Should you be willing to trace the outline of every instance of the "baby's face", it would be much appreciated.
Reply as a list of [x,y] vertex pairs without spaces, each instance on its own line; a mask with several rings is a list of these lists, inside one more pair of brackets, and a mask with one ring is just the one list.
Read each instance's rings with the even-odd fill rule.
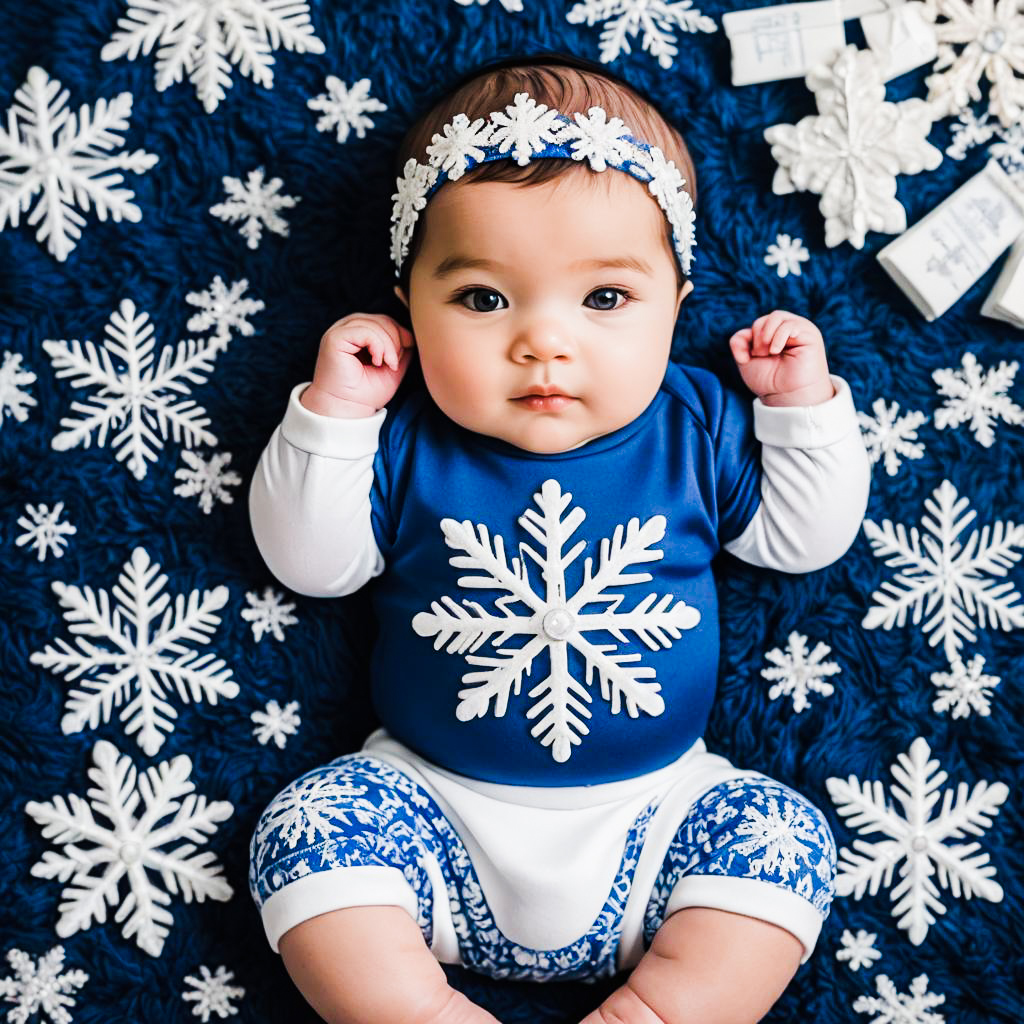
[[[607,171],[582,182],[569,175],[528,188],[501,182],[448,182],[425,208],[424,238],[410,275],[409,315],[426,385],[437,406],[453,420],[472,431],[500,438],[528,451],[547,454],[568,451],[626,425],[642,413],[656,395],[666,371],[675,320],[689,286],[679,292],[661,210],[642,183],[621,172]],[[543,399],[524,397],[535,388],[554,389],[560,396]],[[629,260],[630,266],[598,266],[602,261]]]

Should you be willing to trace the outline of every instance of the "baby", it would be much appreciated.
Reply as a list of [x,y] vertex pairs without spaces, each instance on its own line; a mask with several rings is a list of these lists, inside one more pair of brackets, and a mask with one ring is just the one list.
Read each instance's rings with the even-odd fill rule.
[[419,121],[403,141],[391,249],[412,331],[386,316],[350,314],[324,334],[311,383],[299,383],[251,481],[250,512],[256,543],[275,577],[300,594],[338,598],[367,584],[379,625],[371,667],[373,704],[381,724],[360,749],[296,779],[264,811],[252,840],[250,884],[270,942],[306,999],[327,1022],[495,1022],[495,1018],[449,986],[440,963],[460,964],[497,978],[591,980],[631,972],[583,1024],[746,1024],[762,1019],[813,949],[834,892],[835,844],[821,811],[786,785],[707,751],[701,738],[715,693],[719,621],[711,559],[721,548],[754,565],[790,572],[810,572],[840,558],[857,534],[868,498],[869,468],[847,382],[829,372],[821,333],[807,319],[777,309],[732,334],[728,345],[753,399],[726,388],[707,370],[669,362],[673,333],[695,256],[693,168],[682,138],[640,94],[599,66],[554,53],[479,68]]

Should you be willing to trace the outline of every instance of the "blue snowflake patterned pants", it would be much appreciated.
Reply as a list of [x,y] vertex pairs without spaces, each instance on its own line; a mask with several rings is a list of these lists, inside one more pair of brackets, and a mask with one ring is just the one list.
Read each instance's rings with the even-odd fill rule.
[[[446,959],[495,978],[526,980],[590,980],[612,976],[625,966],[617,955],[622,937],[623,913],[655,804],[649,804],[633,821],[625,838],[621,863],[603,906],[586,933],[557,949],[532,949],[512,941],[499,930],[463,841],[428,790],[384,760],[355,752],[300,777],[271,802],[258,823],[250,848],[250,887],[273,947],[282,933],[300,921],[341,906],[403,903],[416,920],[429,947],[433,944],[434,899],[448,902],[459,956]],[[821,811],[792,789],[761,774],[746,773],[711,787],[692,804],[675,833],[649,893],[642,919],[642,946],[645,951],[667,915],[684,906],[710,906],[769,920],[797,934],[809,956],[834,894],[837,848]],[[368,888],[359,898],[320,905],[325,878],[338,879],[340,871]],[[380,894],[381,878],[396,878],[396,868],[414,895],[403,901]],[[441,883],[447,892],[434,894]]]

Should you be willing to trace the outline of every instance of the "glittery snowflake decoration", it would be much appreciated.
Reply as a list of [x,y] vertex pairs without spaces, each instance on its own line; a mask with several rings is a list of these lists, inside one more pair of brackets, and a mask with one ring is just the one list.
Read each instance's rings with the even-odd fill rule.
[[890,790],[903,809],[903,817],[886,801],[882,782],[862,782],[852,775],[846,780],[830,777],[826,783],[830,795],[848,826],[867,834],[882,834],[885,838],[872,842],[856,838],[851,847],[840,850],[836,883],[838,895],[860,899],[867,890],[873,897],[883,885],[889,887],[898,864],[900,879],[890,893],[899,928],[907,931],[911,944],[921,945],[937,915],[946,913],[936,881],[956,898],[974,896],[1000,903],[1004,890],[993,880],[996,872],[978,843],[951,843],[970,834],[980,836],[991,824],[1010,792],[1004,783],[977,782],[972,792],[964,781],[954,790],[945,790],[937,816],[931,814],[940,799],[939,787],[949,778],[933,759],[927,741],[919,736],[891,768],[896,785]]
[[28,415],[28,408],[37,405],[36,399],[22,389],[36,380],[36,374],[21,365],[22,358],[21,354],[4,351],[3,361],[0,365],[0,428],[5,417],[12,417],[19,422],[24,422]]
[[600,22],[605,23],[600,36],[600,59],[602,63],[611,63],[623,53],[632,53],[629,40],[634,38],[642,31],[642,51],[650,53],[664,70],[671,68],[678,53],[673,27],[689,33],[702,32],[710,33],[718,30],[714,20],[691,6],[693,0],[584,0],[574,4],[566,15],[568,23],[592,26]]
[[244,297],[249,281],[244,278],[227,287],[219,275],[215,275],[209,287],[201,292],[188,292],[185,300],[191,305],[199,308],[200,312],[191,316],[186,325],[187,330],[200,334],[214,327],[214,339],[221,348],[227,347],[233,330],[244,337],[253,336],[255,329],[246,318],[265,309],[264,301]]
[[872,405],[873,417],[858,411],[857,416],[865,446],[872,466],[882,459],[886,473],[890,476],[895,476],[904,459],[921,459],[925,451],[925,444],[917,442],[917,428],[928,420],[927,414],[919,411],[910,411],[898,416],[900,405],[896,401],[890,405],[882,398],[877,398]]
[[267,89],[273,88],[272,51],[283,45],[290,52],[324,54],[324,44],[315,34],[309,18],[309,5],[301,0],[202,0],[201,5],[193,0],[126,0],[128,9],[117,23],[118,29],[100,52],[101,60],[112,61],[122,57],[132,60],[157,48],[155,86],[160,93],[187,75],[207,113],[213,113],[232,85],[231,64],[236,64],[242,74]]
[[963,355],[960,369],[946,368],[935,370],[932,375],[940,394],[946,397],[944,405],[935,411],[934,419],[937,429],[955,428],[967,422],[975,438],[985,448],[991,447],[995,440],[993,425],[1000,419],[1009,424],[1017,425],[1024,423],[1024,409],[1013,401],[1006,392],[1013,384],[1019,363],[1001,361],[999,365],[983,372],[975,356],[969,351]]
[[38,1013],[43,1013],[54,1024],[71,1024],[73,1019],[67,1008],[76,1004],[72,994],[88,981],[88,975],[82,970],[63,971],[65,952],[63,946],[56,945],[34,963],[28,954],[18,949],[10,949],[5,956],[15,976],[0,979],[0,999],[15,1006],[6,1012],[7,1024],[25,1024]]
[[792,238],[787,234],[778,234],[775,243],[769,244],[764,259],[765,264],[769,266],[775,266],[779,277],[783,278],[790,274],[801,275],[801,262],[809,259],[809,253],[800,238]]
[[969,662],[965,663],[959,659],[954,662],[950,672],[933,672],[930,677],[931,681],[939,690],[939,695],[931,706],[935,712],[950,712],[953,719],[968,717],[972,710],[983,716],[989,716],[991,691],[1000,681],[999,677],[982,673],[986,658],[976,654]]
[[344,82],[330,74],[325,81],[327,91],[308,100],[307,107],[314,111],[322,111],[322,116],[316,120],[317,131],[326,132],[336,128],[337,142],[344,144],[352,131],[359,139],[364,138],[367,130],[374,127],[374,121],[366,115],[371,112],[383,112],[389,108],[375,97],[369,96],[370,82],[368,78],[360,79],[349,89]]
[[876,557],[887,558],[886,565],[903,569],[871,595],[876,604],[861,622],[866,629],[903,627],[910,612],[915,626],[928,616],[922,627],[933,647],[941,644],[950,664],[955,664],[964,641],[976,642],[974,623],[981,627],[992,625],[1006,631],[1024,626],[1024,606],[1011,581],[998,584],[985,576],[1004,577],[1022,555],[1013,549],[1024,546],[1024,525],[997,521],[994,526],[972,531],[963,545],[958,538],[977,515],[973,510],[966,512],[970,499],[958,497],[957,489],[946,479],[925,502],[924,533],[884,520],[881,527],[866,518],[863,527]]
[[245,596],[250,607],[241,612],[242,618],[251,623],[254,639],[259,643],[267,633],[271,633],[276,640],[284,641],[283,627],[296,624],[298,620],[292,613],[296,606],[291,602],[284,603],[283,595],[269,587],[265,587],[262,599],[252,592],[247,592]]
[[836,954],[836,960],[845,961],[850,969],[855,972],[862,967],[868,968],[876,961],[881,958],[881,953],[873,946],[877,938],[876,933],[869,933],[859,929],[855,936],[848,929],[844,929],[841,939],[842,947]]
[[938,167],[943,155],[926,141],[933,122],[933,110],[926,101],[914,97],[894,104],[885,100],[885,85],[879,59],[873,51],[850,45],[840,51],[831,64],[817,66],[806,75],[807,87],[814,92],[819,114],[806,117],[796,124],[777,124],[766,129],[763,136],[771,145],[771,154],[779,165],[771,186],[777,195],[806,190],[820,195],[819,209],[825,219],[825,244],[831,248],[846,240],[856,248],[863,248],[867,230],[898,234],[906,229],[906,211],[896,198],[896,173],[915,174]]
[[[633,564],[661,560],[663,553],[652,546],[665,536],[666,518],[656,514],[642,524],[635,518],[600,542],[600,558],[595,572],[592,558],[586,558],[582,584],[573,596],[566,594],[565,571],[588,546],[582,539],[567,552],[562,549],[586,517],[579,506],[564,514],[573,497],[549,478],[533,496],[539,510],[527,509],[517,522],[545,548],[542,555],[523,542],[519,549],[541,567],[546,592],[538,595],[529,581],[525,558],[513,558],[510,567],[501,536],[491,537],[486,526],[445,518],[440,525],[447,546],[461,553],[449,559],[451,565],[477,573],[458,578],[461,587],[497,589],[506,593],[495,601],[500,614],[464,597],[468,612],[449,596],[431,603],[431,611],[416,613],[411,624],[418,636],[435,637],[434,649],[466,655],[466,662],[480,669],[463,675],[456,716],[463,723],[492,713],[503,718],[513,691],[518,696],[524,678],[532,669],[535,658],[547,650],[550,669],[528,695],[537,698],[527,712],[532,736],[549,749],[555,762],[564,763],[589,731],[584,720],[593,717],[587,707],[594,699],[590,689],[595,670],[601,682],[601,695],[615,715],[625,707],[630,717],[661,715],[665,705],[654,670],[639,663],[639,655],[617,652],[616,645],[595,643],[584,634],[605,629],[622,642],[630,630],[651,650],[666,648],[700,621],[700,612],[668,594],[647,593],[632,610],[618,611],[625,595],[607,589],[652,581],[651,573],[626,571]],[[586,661],[586,686],[573,676],[566,659],[569,647],[578,652]],[[472,654],[489,639],[498,657]],[[520,648],[501,646],[515,635],[528,637]],[[602,611],[584,611],[591,603],[607,606]],[[526,613],[516,614],[509,605],[525,605]]]
[[14,106],[8,111],[7,130],[0,119],[0,229],[18,226],[20,214],[27,213],[36,195],[43,195],[26,221],[37,228],[36,237],[59,262],[65,261],[80,239],[85,220],[76,207],[87,211],[93,206],[100,220],[139,222],[142,212],[130,201],[135,194],[127,188],[115,188],[125,180],[121,172],[146,173],[159,158],[142,150],[111,152],[123,142],[123,133],[127,131],[134,97],[125,91],[109,102],[100,98],[92,109],[84,103],[76,114],[67,109],[68,92],[40,67],[31,67],[25,83],[16,91]]
[[831,647],[819,641],[808,655],[807,637],[793,630],[787,639],[787,648],[785,653],[778,648],[767,651],[765,657],[775,666],[760,670],[762,677],[775,683],[769,690],[769,698],[774,700],[784,695],[792,696],[794,712],[801,712],[809,707],[808,693],[812,691],[829,697],[834,691],[833,685],[824,680],[842,670],[835,662],[822,660],[831,652]]
[[286,237],[289,233],[288,223],[279,214],[280,210],[293,208],[301,198],[278,193],[283,183],[279,177],[264,183],[264,167],[250,171],[245,185],[237,178],[223,175],[222,180],[228,199],[211,207],[209,213],[229,223],[242,221],[239,232],[247,241],[248,249],[258,249],[264,226],[270,231]]
[[[230,899],[233,893],[211,851],[195,852],[233,812],[232,804],[195,795],[191,760],[183,754],[138,773],[131,759],[105,740],[94,746],[87,801],[72,793],[67,799],[58,795],[48,802],[27,802],[25,810],[42,828],[43,836],[66,848],[61,852],[46,851],[30,872],[35,877],[70,882],[63,890],[56,932],[63,939],[106,921],[107,905],[118,907],[113,919],[122,925],[121,934],[152,956],[160,956],[174,916],[165,908],[179,891],[186,902]],[[119,904],[121,879],[127,878],[129,892]],[[102,824],[95,815],[108,819],[109,825]]]
[[231,452],[213,453],[209,461],[190,451],[184,451],[180,454],[186,466],[175,470],[175,478],[184,481],[174,488],[174,494],[183,497],[199,496],[199,504],[203,512],[209,515],[212,511],[216,500],[231,505],[234,499],[232,494],[227,490],[227,486],[237,486],[243,482],[242,477],[238,474],[225,468],[232,458]]
[[945,1016],[930,1011],[945,1002],[945,996],[928,992],[928,976],[923,974],[912,980],[909,994],[900,993],[885,974],[874,977],[878,996],[859,996],[852,1005],[856,1013],[877,1014],[869,1024],[945,1024]]
[[301,719],[298,713],[299,701],[288,702],[283,710],[275,699],[267,702],[264,711],[253,711],[250,717],[255,726],[252,733],[261,745],[265,745],[272,740],[279,749],[284,749],[288,736],[295,735],[301,723]]
[[231,1000],[240,999],[246,994],[244,988],[228,984],[235,976],[223,966],[218,966],[214,974],[204,965],[199,965],[200,979],[187,974],[183,979],[185,983],[192,986],[194,990],[183,992],[182,997],[183,1001],[196,1003],[191,1009],[194,1016],[198,1016],[204,1023],[209,1021],[213,1013],[222,1018],[238,1014],[238,1008],[231,1004]]
[[52,550],[55,557],[62,557],[67,541],[67,536],[77,533],[76,526],[60,520],[63,510],[63,502],[58,502],[51,511],[45,503],[38,506],[26,504],[26,516],[20,516],[16,523],[26,531],[16,539],[15,544],[20,547],[29,544],[28,550],[37,550],[39,562],[44,561],[48,552]]
[[224,586],[177,596],[172,608],[169,595],[163,589],[168,579],[144,549],[138,546],[124,566],[113,593],[117,603],[113,609],[107,591],[55,582],[51,584],[73,633],[77,635],[77,648],[58,638],[57,645],[32,654],[29,661],[72,679],[85,675],[81,688],[69,692],[61,727],[66,735],[109,721],[112,710],[123,703],[134,687],[138,694],[126,704],[119,716],[144,752],[151,757],[159,751],[178,714],[166,697],[172,688],[183,702],[234,698],[240,691],[225,663],[210,653],[200,654],[187,643],[207,644],[220,622],[218,611],[228,602],[228,590]]

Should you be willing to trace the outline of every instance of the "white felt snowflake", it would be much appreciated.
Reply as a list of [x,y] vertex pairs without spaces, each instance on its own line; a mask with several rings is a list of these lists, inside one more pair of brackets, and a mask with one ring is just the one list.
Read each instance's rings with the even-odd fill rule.
[[955,428],[967,422],[976,440],[987,449],[995,442],[993,424],[1000,419],[1014,425],[1024,423],[1024,409],[1013,401],[1006,392],[1012,386],[1019,363],[1001,361],[998,367],[993,367],[983,372],[975,356],[969,351],[963,355],[960,369],[944,368],[933,371],[932,376],[940,395],[946,396],[946,401],[934,414],[935,425],[938,429]]
[[[160,956],[173,916],[165,907],[180,890],[185,901],[229,900],[233,894],[212,851],[195,852],[233,812],[231,803],[194,795],[190,759],[183,754],[138,773],[130,758],[107,741],[99,741],[93,749],[88,801],[72,793],[67,799],[56,795],[51,802],[27,802],[25,810],[43,829],[43,836],[66,849],[60,853],[49,851],[31,869],[32,876],[71,882],[63,890],[56,932],[63,939],[106,920],[107,906],[118,907],[113,919],[122,925],[122,935],[153,956]],[[127,877],[129,891],[120,904],[119,882]],[[93,811],[109,821],[109,825],[100,824]]]
[[776,242],[768,245],[764,261],[767,266],[776,266],[778,276],[783,278],[791,273],[798,276],[802,273],[800,263],[809,259],[809,253],[800,238],[792,238],[787,234],[777,234]]
[[76,1004],[72,994],[87,982],[89,976],[82,970],[63,971],[65,952],[63,946],[57,945],[40,957],[36,963],[23,951],[13,948],[7,952],[6,958],[15,976],[0,979],[0,999],[16,1005],[6,1013],[6,1020],[11,1024],[27,1024],[30,1018],[41,1012],[54,1024],[71,1024],[73,1018],[66,1008]]
[[906,211],[896,197],[896,173],[915,174],[938,167],[943,154],[925,140],[933,123],[933,111],[927,102],[916,97],[895,103],[885,101],[885,85],[878,57],[873,51],[850,45],[839,52],[831,64],[814,67],[806,77],[807,87],[814,92],[819,114],[806,117],[796,124],[778,124],[765,129],[764,135],[779,166],[771,188],[778,195],[805,190],[822,195],[818,206],[825,219],[825,242],[830,248],[848,240],[855,248],[863,248],[867,230],[896,233],[906,229]]
[[21,365],[22,358],[21,354],[4,351],[2,365],[0,365],[0,428],[5,417],[11,417],[20,422],[24,422],[28,415],[28,408],[37,405],[36,399],[22,389],[36,380],[36,374]]
[[489,145],[496,146],[501,154],[510,153],[518,165],[524,166],[529,162],[535,151],[543,150],[547,145],[558,141],[562,128],[558,111],[536,101],[525,92],[515,94],[513,103],[506,106],[505,110],[492,112],[490,119],[492,124]]
[[429,164],[421,164],[414,158],[410,158],[404,166],[402,175],[396,181],[398,191],[391,196],[395,212],[392,217],[391,246],[391,259],[396,265],[400,265],[408,254],[410,241],[420,212],[427,204],[426,194],[439,177],[439,170]]
[[930,675],[931,682],[941,691],[931,707],[937,712],[950,711],[954,719],[969,716],[972,710],[989,717],[991,690],[1001,682],[999,677],[982,673],[986,658],[977,654],[966,664],[959,659],[954,662],[950,672],[935,672]]
[[900,993],[885,974],[874,977],[878,996],[859,996],[852,1005],[855,1012],[877,1014],[869,1024],[945,1024],[945,1016],[930,1011],[945,1002],[945,996],[928,992],[928,976],[923,974],[912,980],[909,994]]
[[244,221],[238,232],[247,240],[248,249],[256,249],[259,245],[264,224],[270,231],[288,237],[289,225],[279,214],[279,210],[293,208],[301,198],[278,193],[283,183],[279,177],[264,183],[264,167],[250,171],[245,185],[237,178],[223,175],[222,180],[228,199],[211,207],[209,213],[227,222]]
[[929,89],[928,98],[945,115],[965,110],[972,100],[982,100],[980,84],[983,75],[991,82],[987,109],[1007,127],[1020,119],[1024,113],[1024,10],[1016,0],[926,0],[920,7],[922,16],[934,25],[938,46],[938,54],[933,73],[924,80]]
[[1024,606],[1011,581],[996,585],[986,574],[1002,578],[1022,556],[1012,549],[1024,546],[1024,526],[997,521],[994,526],[972,531],[964,546],[958,538],[977,515],[973,510],[964,514],[970,499],[958,497],[956,488],[946,479],[924,503],[931,517],[922,518],[926,533],[884,520],[881,527],[865,519],[864,530],[877,557],[887,558],[885,565],[904,569],[871,595],[876,604],[861,622],[865,629],[903,627],[911,610],[913,624],[918,625],[924,615],[929,616],[922,627],[932,647],[942,644],[949,663],[954,664],[965,639],[975,643],[974,619],[982,629],[989,624],[1005,631],[1024,626]]
[[[172,731],[177,712],[167,699],[167,691],[173,688],[184,703],[205,699],[216,705],[218,698],[233,699],[240,691],[225,663],[210,653],[199,654],[187,643],[207,644],[221,619],[217,612],[229,600],[226,586],[177,595],[173,606],[163,589],[167,579],[142,547],[136,547],[123,568],[113,593],[118,605],[112,609],[108,592],[54,581],[51,585],[60,602],[72,633],[78,634],[77,649],[62,639],[29,657],[31,662],[73,679],[87,673],[82,688],[70,691],[60,728],[67,735],[110,720],[111,710],[125,702],[134,685],[137,695],[123,708],[119,719],[125,722],[127,735],[138,733],[137,742],[146,754],[153,757],[164,743],[163,731]],[[105,642],[103,647],[92,642],[93,638]]]
[[470,158],[475,162],[481,162],[485,155],[483,147],[488,144],[493,126],[485,118],[477,118],[472,123],[464,113],[459,113],[448,123],[443,126],[441,133],[435,133],[425,152],[432,165],[447,174],[449,181],[458,181],[467,170]]
[[324,132],[335,129],[338,143],[345,143],[353,130],[360,139],[365,137],[366,131],[374,127],[374,121],[366,115],[371,112],[382,112],[389,109],[383,102],[369,95],[370,81],[367,77],[355,82],[351,88],[335,76],[329,74],[325,81],[327,91],[307,100],[307,108],[324,113],[316,122],[317,131]]
[[988,154],[999,162],[1000,166],[1017,185],[1024,189],[1024,122],[1012,125],[1008,128],[996,130],[997,141],[992,143],[988,149]]
[[611,63],[623,53],[632,53],[629,40],[643,30],[642,50],[650,53],[663,69],[671,68],[678,51],[673,27],[692,33],[700,31],[709,33],[717,30],[714,20],[693,7],[691,0],[583,0],[574,4],[567,14],[567,21],[572,24],[594,25],[599,22],[606,22],[600,36],[600,58],[602,63]]
[[987,142],[995,132],[996,126],[989,121],[989,115],[987,111],[979,117],[971,107],[960,112],[957,122],[952,123],[951,128],[953,142],[945,151],[947,155],[957,160],[965,159],[968,150],[977,145]]
[[842,671],[840,666],[834,662],[822,660],[832,651],[829,645],[819,642],[808,655],[807,637],[793,630],[788,636],[786,653],[777,648],[767,651],[764,657],[775,666],[760,670],[762,677],[775,682],[769,691],[769,698],[774,700],[783,695],[792,695],[794,712],[800,712],[809,707],[808,692],[813,691],[829,697],[834,691],[834,687],[825,679]]
[[175,471],[175,478],[184,481],[174,488],[174,493],[182,497],[190,497],[198,494],[200,507],[204,513],[211,514],[215,500],[227,504],[233,503],[233,495],[227,490],[227,486],[237,486],[243,482],[242,477],[238,474],[225,468],[232,458],[231,452],[213,453],[208,463],[198,455],[189,451],[184,451],[180,454],[186,466]]
[[63,502],[58,502],[51,511],[45,503],[38,506],[25,504],[27,516],[18,517],[17,524],[27,531],[20,535],[15,542],[17,546],[29,545],[29,550],[37,549],[39,562],[43,562],[50,549],[57,558],[62,557],[67,541],[66,537],[77,532],[76,527],[68,522],[61,522],[60,518],[63,510]]
[[194,987],[192,991],[187,991],[182,994],[182,999],[187,1002],[196,1002],[192,1009],[192,1015],[200,1017],[204,1024],[210,1020],[211,1014],[216,1013],[218,1017],[223,1018],[237,1014],[238,1010],[230,1001],[236,999],[241,999],[245,994],[244,988],[228,984],[235,976],[223,966],[218,966],[214,974],[204,965],[200,965],[200,979],[190,975],[184,977],[184,982]]
[[[469,613],[447,595],[413,617],[413,630],[423,637],[436,636],[435,650],[447,643],[447,653],[473,652],[489,639],[499,657],[466,654],[466,661],[482,670],[464,674],[456,714],[462,722],[485,716],[492,709],[497,718],[505,715],[511,691],[519,695],[523,677],[531,671],[534,659],[545,649],[549,655],[549,672],[528,694],[537,700],[527,712],[527,719],[538,719],[530,734],[549,748],[556,762],[565,762],[589,730],[585,724],[593,698],[590,688],[595,668],[601,683],[601,695],[616,715],[624,704],[631,718],[661,715],[665,706],[660,683],[640,681],[655,676],[655,670],[639,664],[640,654],[619,654],[615,644],[597,644],[585,638],[588,631],[607,630],[621,642],[630,630],[652,650],[666,648],[700,621],[700,612],[669,594],[648,593],[632,610],[618,611],[625,595],[607,592],[609,587],[643,583],[654,579],[648,572],[627,573],[630,565],[662,559],[663,553],[652,546],[665,536],[666,518],[657,514],[642,524],[636,517],[615,528],[612,539],[602,539],[596,573],[591,558],[586,558],[582,584],[572,597],[566,594],[565,570],[588,546],[582,539],[567,552],[562,549],[586,516],[579,506],[563,516],[573,497],[550,478],[533,497],[540,511],[528,508],[517,522],[545,548],[542,555],[523,542],[519,550],[541,566],[546,592],[538,595],[529,582],[525,558],[514,558],[509,566],[500,534],[492,539],[486,526],[445,518],[440,524],[447,546],[463,553],[449,559],[451,565],[478,573],[458,578],[460,587],[497,589],[506,593],[495,601],[500,613],[488,611],[477,602],[464,598]],[[573,676],[568,666],[568,648],[576,650],[586,661],[586,686]],[[529,638],[519,649],[500,646],[516,634]],[[600,612],[585,612],[585,606],[596,603],[608,606]],[[518,615],[509,606],[519,602],[526,612]]]
[[936,881],[955,897],[975,895],[994,902],[1001,902],[1004,891],[993,879],[997,871],[978,843],[950,843],[968,834],[982,836],[1010,792],[1004,783],[979,781],[970,793],[966,782],[944,792],[937,817],[931,814],[940,797],[939,788],[949,777],[930,756],[928,741],[919,736],[891,769],[897,785],[890,791],[903,807],[903,818],[886,799],[881,781],[861,783],[853,774],[848,779],[830,778],[825,783],[841,817],[864,834],[880,833],[887,837],[874,843],[855,838],[852,849],[844,848],[839,852],[837,894],[861,899],[867,889],[874,896],[882,885],[890,886],[898,863],[900,881],[892,890],[893,914],[914,945],[921,945],[937,915],[945,913]]
[[[522,0],[498,0],[506,11],[513,12],[519,12],[523,11]],[[463,6],[470,6],[475,3],[479,5],[484,5],[488,4],[489,0],[456,0],[457,3]]]
[[845,928],[841,938],[843,948],[836,953],[836,960],[845,961],[853,972],[862,967],[869,968],[873,962],[881,958],[881,952],[874,947],[877,937],[877,933],[868,933],[861,929],[855,935]]
[[904,458],[917,459],[924,457],[925,445],[917,441],[917,428],[927,421],[928,415],[919,411],[910,411],[898,416],[899,403],[894,402],[890,405],[881,397],[872,403],[873,417],[859,411],[857,415],[864,443],[872,465],[883,459],[886,472],[889,476],[895,476]]
[[250,717],[255,726],[252,733],[261,745],[265,745],[272,740],[279,749],[283,749],[289,736],[296,733],[301,721],[298,711],[300,705],[298,701],[287,702],[283,710],[275,699],[267,702],[264,711],[253,711]]
[[285,603],[282,594],[269,587],[265,587],[262,599],[252,592],[247,592],[245,596],[250,607],[241,611],[241,617],[251,623],[255,641],[260,642],[265,634],[271,633],[276,640],[284,641],[284,634],[282,628],[297,623],[298,619],[290,613],[297,607],[291,602]]
[[104,62],[126,56],[130,60],[150,53],[157,45],[155,87],[160,93],[187,75],[207,113],[213,113],[232,85],[231,64],[236,64],[243,75],[268,89],[273,87],[272,51],[283,45],[292,52],[322,54],[326,49],[310,24],[308,4],[299,0],[127,0],[128,11],[117,21],[118,29],[99,53]]
[[227,346],[233,330],[246,337],[253,335],[255,328],[248,322],[247,317],[263,310],[266,306],[262,300],[243,297],[248,287],[248,280],[244,278],[227,287],[219,275],[215,275],[209,287],[201,292],[190,292],[186,294],[186,302],[202,310],[187,321],[187,330],[199,333],[215,328],[215,338],[221,348]]
[[142,212],[130,201],[135,194],[127,188],[117,188],[124,180],[121,170],[144,174],[159,158],[140,149],[132,153],[110,151],[122,144],[132,107],[133,95],[125,91],[109,102],[99,98],[92,109],[83,103],[77,115],[67,109],[68,93],[40,67],[31,67],[25,83],[15,92],[15,105],[8,111],[7,131],[0,120],[0,231],[8,223],[17,228],[20,214],[27,212],[36,194],[43,196],[28,218],[28,225],[37,225],[36,238],[62,263],[78,243],[85,220],[76,207],[86,211],[94,206],[99,219],[140,221]]

